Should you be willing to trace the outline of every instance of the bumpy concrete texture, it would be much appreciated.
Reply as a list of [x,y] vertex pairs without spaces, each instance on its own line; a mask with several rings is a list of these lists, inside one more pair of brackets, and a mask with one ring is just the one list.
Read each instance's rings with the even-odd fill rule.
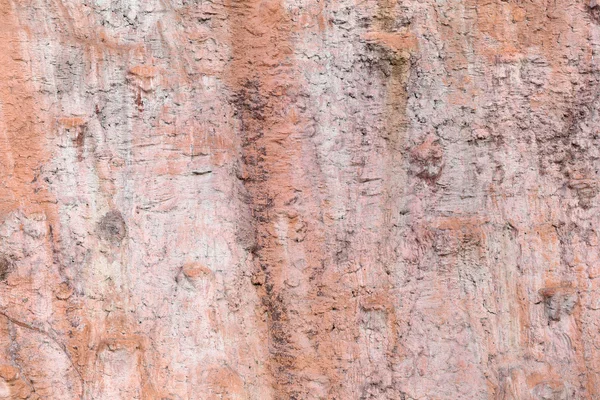
[[600,4],[581,0],[0,0],[0,399],[311,400],[392,399],[403,400],[557,400],[600,399],[600,19]]

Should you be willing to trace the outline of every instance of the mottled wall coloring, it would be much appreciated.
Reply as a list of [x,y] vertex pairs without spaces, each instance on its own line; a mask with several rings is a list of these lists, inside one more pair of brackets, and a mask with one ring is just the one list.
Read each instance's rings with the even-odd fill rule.
[[312,400],[390,399],[399,400],[571,400],[600,398],[600,54],[600,5],[591,0],[0,0],[0,399]]

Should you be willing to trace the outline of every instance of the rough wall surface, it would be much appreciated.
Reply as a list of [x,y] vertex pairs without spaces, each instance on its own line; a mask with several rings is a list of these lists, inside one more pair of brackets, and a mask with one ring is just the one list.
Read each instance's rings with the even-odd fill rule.
[[560,400],[600,398],[600,257],[598,180],[600,164],[600,5],[581,0],[0,0],[0,399],[232,399],[432,399]]

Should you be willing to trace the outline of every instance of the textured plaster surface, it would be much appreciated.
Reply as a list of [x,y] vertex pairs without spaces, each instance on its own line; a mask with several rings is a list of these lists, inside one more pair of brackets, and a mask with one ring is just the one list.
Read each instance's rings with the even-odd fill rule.
[[0,0],[0,399],[159,399],[227,399],[568,400],[600,398],[600,199],[600,4],[577,0]]

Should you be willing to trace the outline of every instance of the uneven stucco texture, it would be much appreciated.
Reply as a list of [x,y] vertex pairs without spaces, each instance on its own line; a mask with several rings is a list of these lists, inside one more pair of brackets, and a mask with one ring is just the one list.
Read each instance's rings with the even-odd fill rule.
[[600,400],[600,3],[581,0],[0,0],[0,399],[312,400],[392,399],[401,400]]

